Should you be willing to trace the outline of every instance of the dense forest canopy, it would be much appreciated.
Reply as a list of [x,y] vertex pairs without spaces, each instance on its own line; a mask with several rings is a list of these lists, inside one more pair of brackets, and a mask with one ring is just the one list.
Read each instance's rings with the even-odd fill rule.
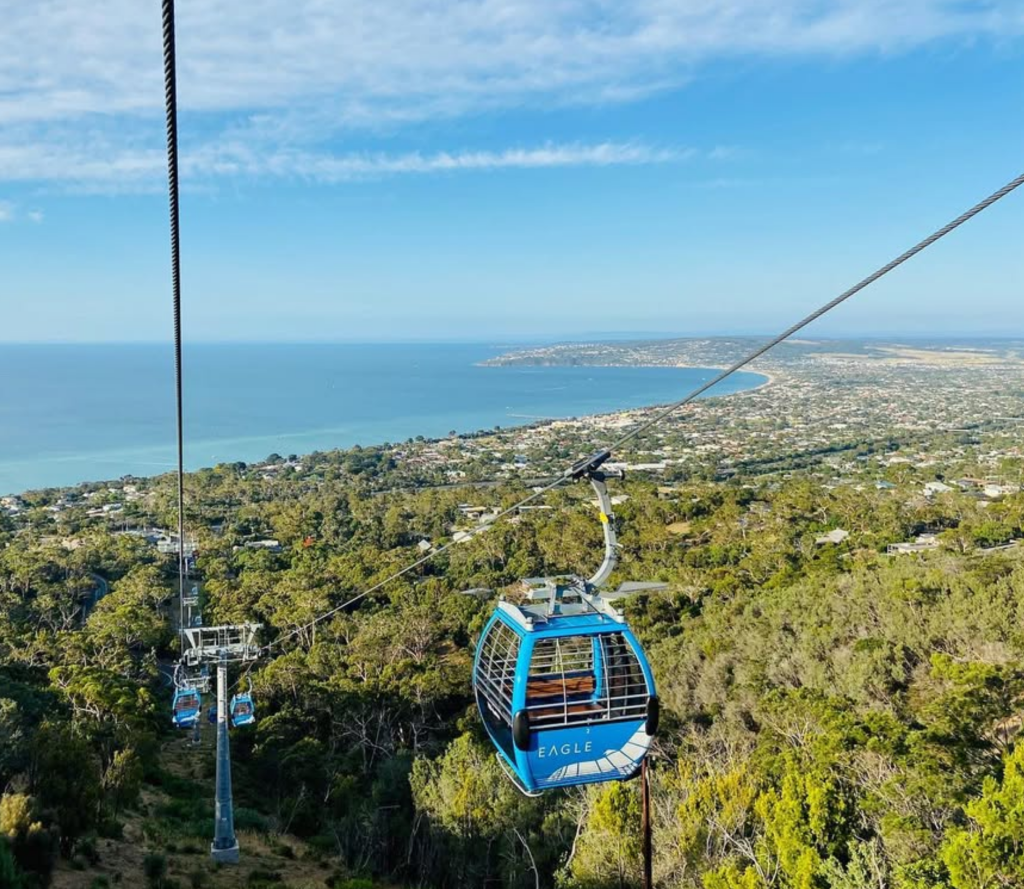
[[[1024,744],[1017,745],[1024,683],[1024,564],[1013,544],[1024,526],[1024,496],[1009,490],[987,500],[951,480],[990,471],[972,464],[979,443],[957,465],[883,468],[853,455],[842,485],[820,473],[821,460],[716,480],[699,471],[672,481],[630,478],[615,487],[623,551],[616,579],[665,580],[669,589],[630,600],[625,607],[652,660],[664,712],[652,773],[656,884],[709,889],[991,889],[1024,885]],[[228,464],[188,475],[189,529],[199,549],[196,569],[206,622],[258,621],[265,641],[283,640],[250,674],[260,718],[232,738],[239,826],[287,857],[319,863],[319,885],[560,887],[590,889],[639,885],[639,793],[635,782],[522,798],[502,775],[471,701],[472,650],[494,598],[460,591],[503,588],[524,576],[591,571],[600,559],[602,533],[583,485],[552,491],[543,504],[475,535],[351,609],[313,626],[310,621],[475,523],[465,508],[512,505],[527,489],[512,482],[476,488],[397,489],[389,450],[367,448],[297,461],[276,456],[262,468]],[[188,743],[169,729],[167,671],[178,655],[169,619],[176,584],[174,560],[133,530],[175,526],[172,479],[131,482],[137,495],[110,517],[95,517],[99,505],[124,500],[123,491],[100,486],[25,495],[0,528],[0,886],[46,886],[56,868],[101,866],[104,843],[139,832],[151,885],[204,884],[205,845],[212,831],[212,782],[191,783],[174,770]],[[920,551],[893,555],[888,547],[932,534]],[[921,486],[941,476],[951,483],[927,496]],[[281,886],[288,876],[268,873],[254,880]],[[195,754],[209,778],[208,748]]]

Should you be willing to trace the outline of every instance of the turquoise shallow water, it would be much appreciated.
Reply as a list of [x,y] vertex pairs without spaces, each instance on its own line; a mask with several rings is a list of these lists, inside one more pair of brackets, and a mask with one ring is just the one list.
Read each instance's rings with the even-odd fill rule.
[[[489,345],[203,345],[185,347],[186,463],[192,469],[227,461],[254,461],[276,452],[285,454],[394,441],[527,423],[538,418],[578,416],[677,400],[713,372],[698,368],[482,367],[478,363],[504,351]],[[0,493],[134,475],[155,475],[174,467],[173,355],[168,345],[0,345]],[[723,395],[761,384],[764,376],[740,372],[712,392]]]

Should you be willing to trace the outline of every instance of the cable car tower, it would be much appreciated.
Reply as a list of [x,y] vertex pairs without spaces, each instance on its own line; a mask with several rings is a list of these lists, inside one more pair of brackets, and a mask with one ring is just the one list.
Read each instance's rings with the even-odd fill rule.
[[255,639],[260,624],[246,624],[205,627],[183,628],[182,634],[186,646],[183,652],[183,661],[187,667],[201,669],[204,665],[215,664],[217,671],[217,720],[215,830],[210,854],[216,862],[236,864],[239,860],[239,848],[234,829],[229,734],[229,701],[228,670],[229,664],[256,661],[260,651]]

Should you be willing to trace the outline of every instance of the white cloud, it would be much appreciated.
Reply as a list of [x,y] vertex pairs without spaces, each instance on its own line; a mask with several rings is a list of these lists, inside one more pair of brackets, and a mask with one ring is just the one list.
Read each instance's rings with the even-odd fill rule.
[[27,218],[33,223],[38,224],[42,223],[45,217],[43,212],[39,210],[30,210],[27,214]]
[[[178,4],[178,38],[182,106],[189,109],[250,112],[305,103],[308,110],[327,101],[326,115],[414,117],[425,100],[428,112],[520,101],[532,95],[568,93],[627,97],[677,81],[692,63],[714,57],[757,54],[848,54],[869,51],[895,51],[945,38],[1005,37],[1022,34],[1024,10],[1018,0],[632,0],[347,0],[192,0]],[[0,121],[65,119],[84,114],[136,113],[159,110],[162,100],[159,5],[135,0],[51,0],[45,3],[6,3],[0,46]]]
[[[234,177],[297,179],[326,183],[336,183],[405,175],[561,167],[594,167],[674,163],[700,156],[715,158],[720,148],[701,153],[697,150],[657,148],[638,143],[548,144],[538,147],[488,151],[386,154],[382,153],[337,154],[296,149],[259,150],[242,142],[206,145],[181,157],[181,172],[184,182],[201,183],[207,179]],[[0,178],[62,182],[79,191],[141,191],[163,189],[167,161],[161,151],[136,151],[106,156],[83,148],[36,152],[0,148]]]
[[0,223],[8,222],[13,220],[15,216],[15,209],[14,204],[8,201],[0,200]]
[[598,144],[550,144],[537,148],[519,148],[500,151],[471,151],[451,153],[361,154],[336,155],[284,150],[268,155],[255,152],[243,144],[236,144],[194,156],[185,163],[186,169],[199,173],[237,174],[255,176],[296,176],[323,182],[337,182],[396,175],[559,167],[654,164],[683,161],[697,154],[693,149],[680,150],[658,149],[640,144],[603,142]]
[[[413,171],[433,163],[436,169],[495,168],[482,154],[477,167],[468,154],[454,167],[440,155],[424,159],[324,159],[316,151],[338,133],[358,128],[372,132],[495,109],[544,107],[567,103],[627,102],[687,82],[705,61],[733,58],[891,53],[939,41],[1016,40],[1024,33],[1024,8],[1018,0],[631,0],[247,0],[186,0],[178,4],[178,51],[183,133],[202,134],[192,141],[193,154],[210,156],[243,139],[283,165],[287,159],[328,179]],[[163,91],[159,4],[127,0],[0,2],[4,4],[0,43],[0,179],[143,180],[160,161]],[[53,177],[54,158],[76,156],[70,175]]]

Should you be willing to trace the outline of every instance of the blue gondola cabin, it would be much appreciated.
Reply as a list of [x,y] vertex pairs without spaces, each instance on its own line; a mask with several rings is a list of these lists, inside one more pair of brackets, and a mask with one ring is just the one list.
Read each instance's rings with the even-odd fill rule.
[[199,718],[201,707],[201,701],[200,694],[193,688],[186,687],[175,689],[172,704],[172,720],[175,726],[181,728],[190,728],[194,726]]
[[621,616],[605,603],[576,599],[556,607],[501,602],[483,632],[474,663],[474,687],[481,716],[502,762],[522,791],[532,795],[546,789],[630,778],[637,774],[654,738],[658,719],[658,703],[651,671],[639,644]]
[[255,716],[253,700],[249,693],[241,693],[231,698],[229,709],[232,727],[239,727],[251,724],[255,721]]

